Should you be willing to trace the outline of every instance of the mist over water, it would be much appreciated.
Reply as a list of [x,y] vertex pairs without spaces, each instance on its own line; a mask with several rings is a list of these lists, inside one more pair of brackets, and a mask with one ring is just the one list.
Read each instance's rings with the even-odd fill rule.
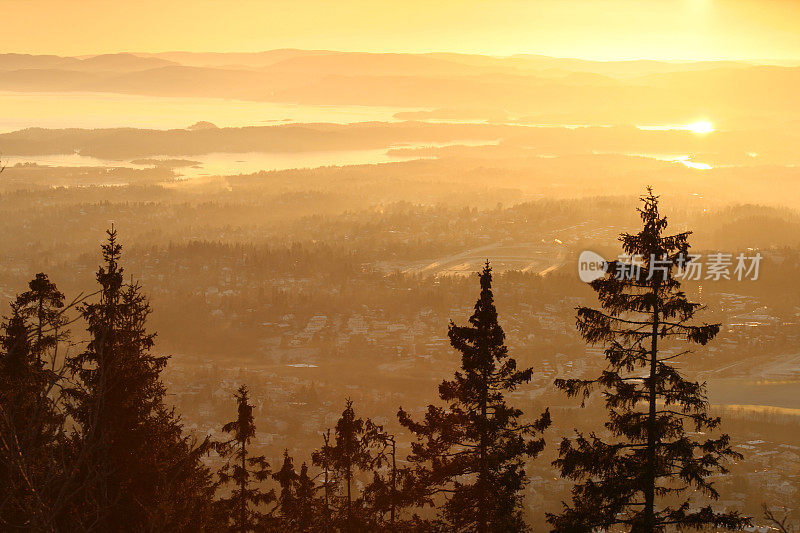
[[20,92],[0,91],[0,107],[3,111],[0,121],[0,133],[33,127],[57,129],[62,128],[117,128],[122,127],[164,129],[182,129],[201,121],[210,122],[220,127],[242,127],[288,123],[341,123],[376,121],[395,121],[394,115],[408,109],[400,107],[349,105],[324,105],[250,101],[227,98],[211,98],[179,96],[167,97],[88,92]]

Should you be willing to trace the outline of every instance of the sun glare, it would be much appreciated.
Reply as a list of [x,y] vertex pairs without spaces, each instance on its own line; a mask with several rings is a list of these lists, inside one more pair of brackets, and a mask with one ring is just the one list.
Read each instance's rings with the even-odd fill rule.
[[686,125],[685,128],[690,131],[701,134],[710,133],[715,131],[711,123],[707,121],[700,121],[690,124]]

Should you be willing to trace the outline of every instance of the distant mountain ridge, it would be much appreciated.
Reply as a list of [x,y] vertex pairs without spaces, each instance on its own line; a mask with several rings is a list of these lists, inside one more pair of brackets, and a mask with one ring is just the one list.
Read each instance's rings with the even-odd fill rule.
[[[601,61],[533,55],[502,57],[449,53],[408,54],[284,49],[253,53],[198,53],[194,52],[126,53],[73,57],[48,55],[0,54],[0,91],[97,92],[153,96],[207,97],[300,104],[389,106],[413,108],[460,108],[469,116],[475,110],[485,110],[487,116],[563,117],[578,114],[593,124],[630,123],[639,120],[697,120],[705,116],[724,119],[762,112],[782,121],[800,118],[783,114],[795,108],[796,94],[800,93],[800,66],[760,65],[731,61],[670,62],[649,60]],[[769,88],[769,98],[762,97],[764,88]],[[656,108],[662,116],[652,116]]]
[[538,55],[519,55],[503,57],[454,53],[431,53],[421,54],[399,53],[351,52],[317,50],[279,49],[253,53],[215,52],[204,53],[198,52],[125,53],[91,55],[75,57],[10,53],[0,55],[0,70],[13,70],[35,68],[54,68],[76,70],[103,70],[113,72],[123,70],[137,70],[180,65],[194,67],[241,69],[261,69],[271,67],[286,69],[320,69],[324,72],[346,68],[361,71],[378,69],[383,73],[414,73],[433,72],[435,68],[445,68],[440,73],[451,71],[464,71],[464,67],[505,71],[560,69],[566,71],[592,72],[612,76],[642,75],[653,72],[700,70],[708,68],[733,67],[745,68],[753,63],[730,61],[671,62],[648,60],[598,61],[573,58],[561,58]]
[[31,69],[55,69],[79,71],[110,71],[114,72],[144,70],[179,64],[172,61],[155,57],[145,57],[129,53],[107,54],[83,57],[84,58],[49,55],[36,55],[9,53],[0,55],[0,71]]

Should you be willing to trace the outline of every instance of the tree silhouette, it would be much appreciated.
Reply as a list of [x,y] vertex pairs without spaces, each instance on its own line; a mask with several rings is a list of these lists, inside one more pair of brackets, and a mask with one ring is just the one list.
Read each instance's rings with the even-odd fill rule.
[[64,492],[60,490],[64,483],[68,445],[64,429],[65,416],[58,389],[63,377],[63,368],[57,357],[57,346],[68,338],[66,311],[74,306],[75,302],[65,305],[64,296],[44,273],[39,273],[28,283],[28,290],[18,295],[11,306],[12,313],[3,326],[0,344],[0,523],[10,527],[31,527],[42,530],[51,529],[57,517],[68,503]]
[[[316,451],[311,455],[315,465],[323,467],[326,478],[326,488],[332,480],[331,489],[326,494],[326,512],[332,516],[331,524],[345,531],[363,531],[374,517],[369,517],[365,511],[363,498],[354,494],[353,486],[357,476],[363,472],[369,472],[383,464],[385,457],[381,452],[384,444],[382,427],[375,424],[369,419],[365,420],[356,416],[352,400],[347,399],[342,413],[334,429],[333,445],[327,437],[322,449]],[[345,492],[341,495],[334,495],[339,486]],[[332,504],[336,505],[336,511],[328,507]]]
[[331,530],[333,522],[332,509],[332,499],[338,485],[336,478],[333,475],[331,464],[332,460],[333,447],[330,440],[330,428],[322,433],[323,443],[322,447],[312,453],[312,460],[313,464],[322,468],[323,483],[322,487],[323,491],[322,508],[322,530],[327,533]]
[[273,474],[273,478],[279,483],[280,491],[277,501],[278,528],[282,531],[305,532],[314,530],[317,522],[315,514],[319,506],[315,495],[316,487],[314,481],[309,474],[307,465],[303,462],[299,473],[295,471],[293,459],[285,449],[282,468]]
[[363,509],[364,525],[378,531],[395,531],[416,530],[415,517],[404,519],[400,516],[403,509],[414,505],[413,471],[407,467],[398,468],[396,454],[396,439],[393,434],[378,432],[374,437],[376,449],[373,459],[372,480],[365,484],[361,497]]
[[398,414],[400,422],[417,436],[408,460],[414,463],[418,489],[416,496],[418,504],[434,504],[436,495],[447,495],[439,509],[439,518],[445,530],[486,532],[491,531],[523,531],[527,529],[522,517],[522,491],[527,483],[524,467],[524,459],[537,456],[544,446],[544,440],[535,437],[550,425],[549,411],[545,410],[538,419],[530,423],[522,422],[522,410],[506,404],[505,394],[530,381],[533,369],[518,370],[515,360],[508,356],[504,332],[499,324],[491,286],[492,278],[489,262],[479,275],[481,291],[468,326],[457,326],[450,322],[449,337],[452,346],[461,353],[461,368],[451,381],[444,380],[439,387],[439,397],[448,404],[446,408],[429,405],[423,422],[416,422],[401,408]]
[[0,346],[1,350],[0,367],[0,498],[0,523],[10,528],[41,527],[49,522],[50,517],[46,516],[50,509],[46,500],[47,478],[52,466],[49,460],[59,443],[63,418],[46,395],[50,380],[34,353],[34,348],[29,338],[29,330],[16,304],[12,309],[12,315],[4,326]]
[[63,312],[65,308],[65,297],[49,279],[45,273],[38,273],[29,283],[29,290],[17,296],[15,303],[23,316],[32,326],[31,330],[32,339],[31,348],[39,366],[43,365],[46,353],[57,348],[58,342],[64,340],[68,333],[64,329],[68,321]]
[[88,325],[89,341],[84,351],[68,357],[67,364],[75,379],[75,384],[65,389],[68,401],[68,412],[77,424],[73,441],[76,457],[72,460],[81,473],[79,485],[80,503],[71,515],[70,520],[88,517],[82,528],[126,531],[139,531],[143,529],[188,529],[209,521],[213,493],[209,471],[199,463],[207,445],[194,446],[190,439],[182,434],[182,427],[176,413],[164,405],[165,388],[159,377],[168,357],[151,354],[155,335],[145,329],[150,307],[138,284],[123,284],[123,271],[119,264],[121,246],[112,227],[102,248],[104,264],[96,274],[101,294],[98,302],[82,304],[81,312]]
[[297,497],[296,492],[299,475],[295,472],[293,458],[289,455],[288,450],[284,450],[282,467],[271,476],[279,483],[280,488],[280,492],[277,499],[277,510],[282,529],[287,530],[294,530],[294,523],[297,512]]
[[621,234],[623,253],[639,262],[621,260],[608,263],[606,276],[591,282],[603,309],[578,308],[577,328],[588,343],[604,343],[607,367],[597,379],[558,379],[555,384],[571,397],[581,395],[584,403],[594,388],[602,388],[609,419],[605,426],[607,435],[578,433],[574,439],[563,438],[555,464],[564,477],[575,481],[571,504],[565,504],[561,513],[547,516],[556,531],[588,531],[620,525],[638,532],[662,531],[667,527],[725,527],[736,529],[750,522],[735,512],[717,513],[710,506],[696,507],[691,488],[714,499],[719,496],[708,476],[727,471],[722,461],[741,457],[731,449],[729,436],[696,439],[689,431],[703,432],[717,428],[721,419],[709,416],[704,384],[687,380],[672,363],[689,352],[680,347],[683,342],[705,345],[719,332],[719,324],[697,324],[693,317],[701,306],[688,300],[674,274],[690,260],[688,238],[690,231],[666,236],[667,220],[658,212],[658,199],[649,187],[639,211],[644,227],[636,234]]
[[315,495],[316,487],[314,481],[309,475],[307,463],[302,463],[300,472],[295,482],[295,512],[293,517],[294,531],[302,533],[308,532],[314,530],[315,520],[315,512],[318,507],[318,503]]
[[789,523],[789,514],[786,508],[784,508],[782,516],[778,516],[766,503],[762,503],[762,508],[763,516],[771,526],[771,529],[777,530],[781,533],[791,533],[795,530]]
[[217,451],[227,460],[218,473],[221,486],[232,484],[233,489],[229,497],[219,499],[219,504],[230,525],[230,530],[241,533],[265,529],[272,526],[271,515],[263,507],[276,500],[274,490],[263,490],[263,483],[272,477],[270,466],[265,457],[252,455],[248,448],[252,439],[255,435],[255,427],[252,412],[252,407],[249,403],[248,388],[242,384],[234,395],[237,402],[237,418],[223,426],[222,431],[231,435],[229,440],[216,444]]

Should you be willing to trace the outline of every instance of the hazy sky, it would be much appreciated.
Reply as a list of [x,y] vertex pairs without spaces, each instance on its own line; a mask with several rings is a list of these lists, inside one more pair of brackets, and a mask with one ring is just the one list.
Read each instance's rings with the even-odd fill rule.
[[406,0],[400,1],[362,0],[293,0],[289,1],[245,0],[222,1],[218,0],[0,0],[4,22],[0,38],[0,51],[70,55],[127,51],[257,51],[278,48],[291,48],[410,52],[453,51],[505,55],[529,53],[602,59],[652,58],[657,59],[800,58],[800,0]]

